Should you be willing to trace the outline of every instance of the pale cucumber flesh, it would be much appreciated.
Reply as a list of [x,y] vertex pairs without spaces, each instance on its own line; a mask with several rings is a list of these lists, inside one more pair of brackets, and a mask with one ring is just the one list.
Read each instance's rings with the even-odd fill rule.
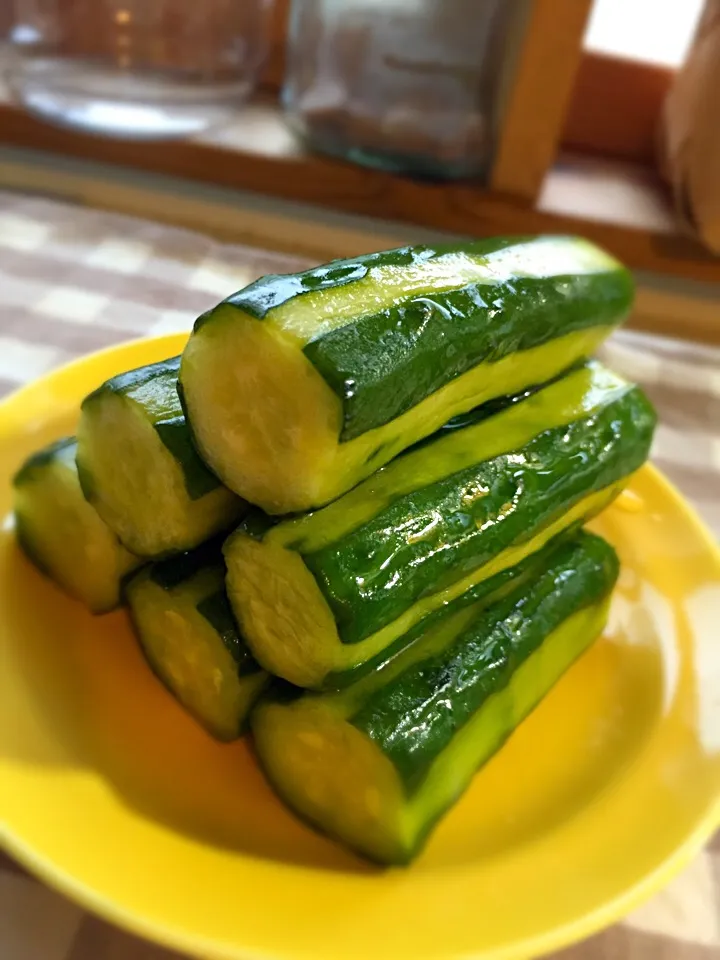
[[287,334],[228,308],[218,308],[218,318],[190,341],[183,357],[182,378],[187,411],[198,448],[211,469],[236,493],[272,514],[296,512],[325,504],[347,491],[417,441],[441,428],[449,419],[499,395],[518,392],[531,383],[548,381],[579,359],[591,354],[611,330],[607,327],[594,327],[565,335],[539,347],[509,355],[494,363],[483,363],[452,380],[394,420],[344,443],[339,440],[342,417],[340,401]]
[[78,435],[78,465],[85,494],[104,520],[117,534],[128,549],[139,555],[153,558],[192,549],[214,534],[233,525],[246,509],[242,501],[220,485],[195,500],[189,496],[182,467],[162,440],[143,408],[121,394],[108,392],[83,408]]
[[183,706],[216,738],[223,741],[234,740],[242,734],[249,710],[268,681],[267,675],[259,669],[241,671],[228,645],[228,640],[202,612],[203,603],[223,589],[223,574],[218,568],[205,570],[170,589],[164,589],[153,580],[152,567],[133,578],[127,589],[128,603],[139,640],[152,669]]
[[141,560],[127,551],[84,496],[79,483],[75,462],[76,443],[69,440],[35,456],[16,477],[14,489],[16,531],[21,544],[30,558],[64,590],[97,613],[107,612],[120,604],[122,581],[125,575],[140,564]]
[[271,702],[260,706],[253,717],[253,732],[261,763],[281,797],[310,823],[342,841],[365,856],[384,864],[405,864],[416,855],[440,816],[465,790],[474,775],[555,684],[571,664],[603,630],[609,605],[605,600],[572,614],[516,671],[507,687],[492,696],[462,729],[438,758],[421,789],[408,799],[397,771],[386,755],[372,741],[348,721],[343,695],[306,696],[288,705]]

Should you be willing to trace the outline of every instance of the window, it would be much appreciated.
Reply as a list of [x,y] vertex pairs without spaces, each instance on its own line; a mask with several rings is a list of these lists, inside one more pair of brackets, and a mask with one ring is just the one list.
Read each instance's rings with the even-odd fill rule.
[[658,118],[675,69],[683,60],[692,41],[704,4],[703,0],[596,0],[586,30],[583,56],[579,67],[562,137],[562,145],[570,149],[649,164],[653,162],[656,143]]
[[703,6],[703,0],[596,0],[586,31],[584,46],[591,53],[615,56],[668,67],[676,67],[681,64],[690,46]]

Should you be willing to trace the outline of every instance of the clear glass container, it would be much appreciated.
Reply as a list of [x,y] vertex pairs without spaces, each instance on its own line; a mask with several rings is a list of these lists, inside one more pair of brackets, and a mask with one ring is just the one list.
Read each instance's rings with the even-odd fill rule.
[[493,152],[501,92],[510,49],[517,40],[524,0],[292,0],[288,59],[283,98],[290,123],[316,150],[385,169],[441,178],[481,176],[487,171]]
[[266,50],[268,0],[20,0],[10,0],[14,5],[7,78],[13,96],[30,111],[54,122],[91,132],[140,139],[189,136],[225,120],[252,90]]

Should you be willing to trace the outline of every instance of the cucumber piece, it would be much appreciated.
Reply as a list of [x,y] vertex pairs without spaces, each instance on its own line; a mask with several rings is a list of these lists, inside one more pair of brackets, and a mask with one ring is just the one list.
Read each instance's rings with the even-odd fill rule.
[[29,559],[65,591],[97,613],[109,611],[120,603],[122,578],[141,563],[141,559],[128,552],[84,496],[80,486],[75,460],[77,445],[74,438],[68,437],[57,441],[31,456],[13,478],[15,524],[17,539]]
[[342,690],[371,673],[387,665],[402,655],[411,646],[420,641],[433,626],[443,618],[448,610],[459,610],[471,604],[478,610],[482,604],[486,605],[498,600],[521,583],[528,583],[545,569],[547,559],[556,548],[559,543],[577,533],[577,528],[563,531],[535,553],[527,556],[516,565],[505,569],[473,585],[458,597],[433,610],[374,657],[353,667],[326,676],[322,686],[323,691]]
[[633,288],[630,274],[613,259],[583,239],[568,237],[488,238],[453,246],[407,248],[332,263],[298,275],[264,277],[199,318],[181,361],[181,394],[201,456],[232,490],[273,514],[298,511],[328,503],[453,417],[500,395],[517,393],[531,384],[547,381],[578,360],[589,356],[631,307]]
[[229,741],[241,736],[250,708],[270,679],[252,657],[240,635],[231,612],[224,586],[225,570],[219,543],[211,542],[192,552],[148,565],[129,581],[126,592],[131,615],[141,646],[152,669],[169,690],[197,721],[212,735],[221,741]]
[[477,770],[489,759],[603,629],[619,563],[613,549],[599,538],[582,532],[544,551],[542,569],[529,583],[522,579],[495,602],[456,600],[430,622],[418,640],[393,661],[344,690],[334,693],[303,693],[286,685],[258,706],[251,720],[259,760],[278,794],[306,820],[375,861],[390,864],[405,864],[418,853],[436,822],[464,791]]
[[592,362],[486,420],[447,433],[401,457],[337,501],[316,512],[283,521],[257,537],[240,528],[225,542],[228,594],[243,632],[258,661],[268,670],[302,687],[321,688],[330,677],[377,657],[422,618],[483,580],[522,561],[563,531],[583,523],[611,502],[648,455],[655,421],[653,408],[639,389]]
[[115,531],[127,548],[136,554],[152,558],[192,549],[219,531],[230,529],[243,514],[247,505],[223,486],[204,464],[195,450],[177,393],[177,379],[180,361],[179,357],[128,372],[107,381],[83,401],[78,434],[78,469],[84,493],[108,525]]

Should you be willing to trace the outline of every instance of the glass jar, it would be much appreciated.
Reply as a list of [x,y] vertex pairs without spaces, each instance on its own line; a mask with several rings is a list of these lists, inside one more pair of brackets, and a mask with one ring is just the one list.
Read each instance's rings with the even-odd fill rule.
[[487,172],[494,146],[500,93],[508,50],[516,40],[522,0],[293,0],[283,101],[291,124],[316,150],[385,169],[442,178],[481,176]]
[[266,49],[268,0],[107,0],[11,0],[15,10],[10,35],[9,87],[16,100],[45,119],[87,131],[133,138],[188,136],[226,119],[252,90]]

